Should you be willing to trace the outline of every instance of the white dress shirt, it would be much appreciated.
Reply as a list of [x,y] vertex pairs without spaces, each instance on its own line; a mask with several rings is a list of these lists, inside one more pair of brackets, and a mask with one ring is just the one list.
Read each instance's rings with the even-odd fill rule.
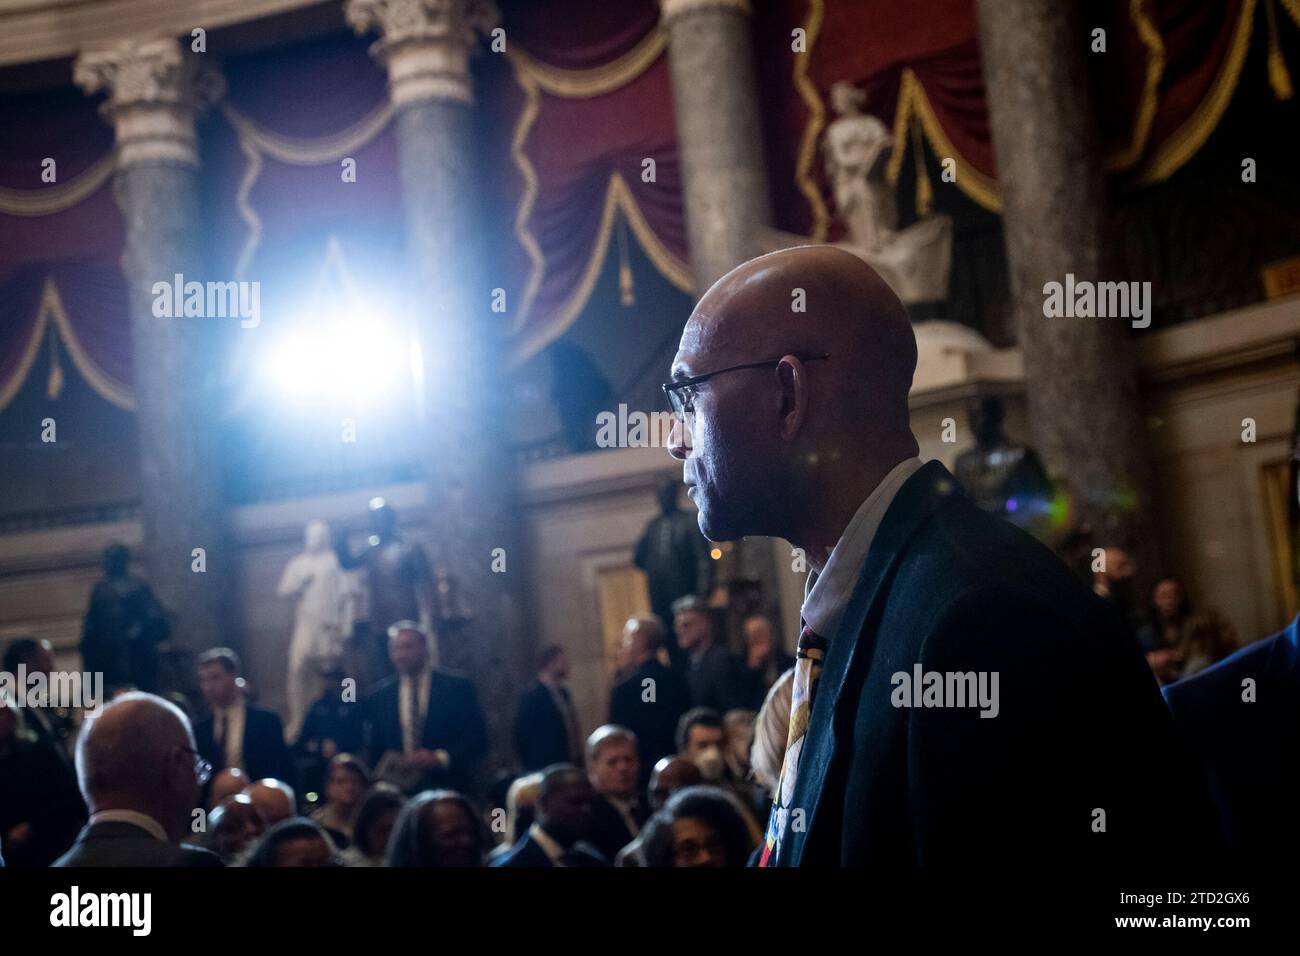
[[554,867],[563,867],[562,857],[565,851],[563,847],[540,827],[536,822],[529,827],[529,835],[542,849]]
[[88,822],[90,826],[103,822],[121,822],[130,824],[144,830],[154,838],[162,842],[169,842],[165,829],[153,818],[143,813],[125,809],[99,811],[91,815]]
[[224,720],[225,737],[222,769],[237,768],[243,770],[243,745],[246,710],[246,702],[241,696],[235,703],[224,709],[213,709],[213,729],[214,741],[220,738]]
[[919,458],[913,457],[900,462],[881,481],[860,506],[832,551],[820,574],[813,573],[808,576],[805,598],[801,611],[804,623],[815,633],[829,641],[835,637],[845,610],[861,575],[872,542],[890,505],[901,487],[923,464]]

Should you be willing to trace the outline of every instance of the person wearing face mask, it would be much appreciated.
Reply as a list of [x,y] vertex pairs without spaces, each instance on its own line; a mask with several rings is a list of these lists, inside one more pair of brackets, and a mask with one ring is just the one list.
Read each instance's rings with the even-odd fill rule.
[[677,738],[679,755],[694,764],[700,771],[702,779],[709,783],[721,782],[727,778],[727,768],[724,752],[726,737],[722,716],[716,711],[705,707],[696,707],[684,714],[679,723]]

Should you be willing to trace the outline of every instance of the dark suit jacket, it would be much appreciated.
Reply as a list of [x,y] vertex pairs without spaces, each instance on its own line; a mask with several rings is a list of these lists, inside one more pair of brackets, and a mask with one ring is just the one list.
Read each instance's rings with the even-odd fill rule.
[[[1219,813],[1223,833],[1230,848],[1250,859],[1293,862],[1300,851],[1300,815],[1296,810],[1300,795],[1300,675],[1300,617],[1279,633],[1246,647],[1200,673],[1164,688],[1164,694],[1179,728],[1202,763]],[[1243,680],[1254,680],[1254,702],[1243,701]]]
[[[494,867],[531,868],[550,868],[554,866],[542,847],[527,834],[508,851],[490,863]],[[563,858],[566,866],[575,867],[603,867],[611,865],[592,849],[580,843],[567,850]]]
[[[556,763],[567,763],[572,760],[567,727],[564,716],[547,687],[538,682],[520,697],[515,726],[515,743],[524,772],[532,772]],[[581,742],[575,741],[575,746],[581,747]]]
[[[675,754],[677,750],[675,737],[677,724],[686,707],[686,692],[677,673],[652,657],[612,688],[608,722],[626,727],[636,733],[640,763],[640,779],[643,784],[648,780],[655,762],[665,756]],[[654,701],[643,700],[647,680],[653,680]]]
[[[431,676],[424,728],[420,741],[421,748],[447,751],[450,761],[448,768],[429,771],[420,787],[444,787],[469,792],[474,764],[487,750],[486,728],[474,686],[469,680],[434,670]],[[396,674],[380,684],[364,702],[368,752],[374,767],[386,751],[402,752],[403,744],[400,715],[400,678]]]
[[71,848],[51,866],[58,867],[219,867],[224,866],[216,855],[207,850],[196,847],[159,841],[144,830],[129,822],[99,822],[84,828]]
[[[274,712],[246,705],[243,738],[243,756],[244,770],[254,780],[269,777],[297,786],[294,764],[284,738],[282,722]],[[224,755],[218,751],[214,737],[214,716],[209,713],[194,724],[194,731],[197,750],[214,767],[214,773],[224,768]]]
[[747,707],[751,695],[749,682],[743,662],[719,644],[714,643],[696,661],[693,656],[688,658],[686,676],[691,698],[691,706],[712,708],[723,714],[730,709]]
[[649,814],[640,799],[632,806],[632,816],[637,826],[637,830],[630,830],[622,815],[614,805],[602,794],[597,793],[593,799],[591,824],[587,841],[610,861],[615,860],[619,851],[637,837]]
[[[1212,808],[1190,760],[1178,745],[1173,723],[1142,655],[1122,621],[1043,546],[1011,524],[978,510],[941,464],[930,461],[902,486],[879,527],[837,635],[833,635],[814,702],[791,805],[805,814],[804,828],[790,827],[777,864],[971,867],[975,861],[1002,866],[1066,867],[1081,864],[1150,860],[1155,833],[1177,833],[1189,853],[1204,847],[1200,837],[1213,829]],[[918,662],[924,671],[998,674],[998,716],[984,719],[978,707],[901,707],[893,703],[897,672],[910,675]]]

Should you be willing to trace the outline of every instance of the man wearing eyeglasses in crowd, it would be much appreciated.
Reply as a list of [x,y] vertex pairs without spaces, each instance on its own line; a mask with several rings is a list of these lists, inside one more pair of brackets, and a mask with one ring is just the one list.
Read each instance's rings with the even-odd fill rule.
[[[1023,866],[1038,862],[1054,867],[1149,858],[1152,833],[1176,832],[1199,853],[1213,827],[1208,795],[1179,750],[1171,721],[1136,643],[1112,610],[1080,584],[1054,555],[1019,529],[976,508],[940,462],[922,463],[907,404],[918,352],[909,316],[889,286],[862,259],[835,247],[806,245],[743,263],[708,289],[686,324],[666,392],[678,416],[669,440],[708,540],[729,541],[752,535],[780,537],[801,549],[812,569],[805,598],[784,766],[759,865]],[[896,692],[915,670],[944,676],[998,679],[994,706]]]
[[176,706],[155,695],[133,692],[118,697],[84,725],[77,744],[76,761],[79,783],[92,816],[72,847],[52,865],[62,867],[192,867],[222,866],[220,860],[211,852],[181,842],[191,831],[194,810],[199,804],[200,791],[212,768],[198,755],[189,721]]

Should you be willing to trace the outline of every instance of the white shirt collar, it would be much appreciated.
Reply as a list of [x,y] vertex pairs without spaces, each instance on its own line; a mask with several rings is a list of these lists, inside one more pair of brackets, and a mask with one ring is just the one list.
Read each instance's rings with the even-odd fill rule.
[[529,835],[542,849],[554,866],[563,866],[561,859],[565,851],[563,847],[541,828],[537,823],[533,823],[528,830]]
[[99,811],[91,815],[88,822],[90,826],[103,822],[123,822],[139,827],[161,842],[169,842],[165,829],[153,818],[143,813],[125,809]]
[[889,507],[901,487],[923,464],[919,457],[912,457],[899,463],[886,475],[860,506],[831,553],[820,574],[809,574],[801,613],[805,624],[819,635],[829,640],[834,638],[845,610],[859,579],[872,542]]

